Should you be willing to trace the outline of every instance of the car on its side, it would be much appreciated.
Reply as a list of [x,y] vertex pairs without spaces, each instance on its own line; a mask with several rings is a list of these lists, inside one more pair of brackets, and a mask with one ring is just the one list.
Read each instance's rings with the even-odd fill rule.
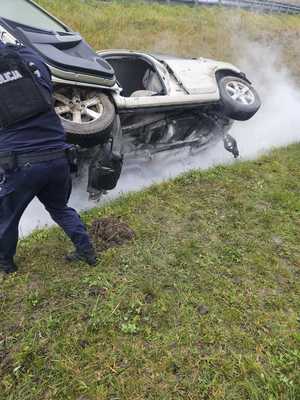
[[168,55],[154,54],[125,50],[106,50],[96,52],[102,58],[111,65],[115,72],[119,90],[111,94],[112,98],[121,118],[124,136],[125,153],[139,149],[144,149],[152,152],[166,150],[183,145],[193,145],[200,147],[228,131],[233,120],[245,121],[249,119],[257,112],[261,103],[258,95],[248,79],[238,68],[231,64],[203,58],[182,58]]
[[44,57],[53,74],[55,109],[65,127],[68,141],[84,149],[92,149],[107,142],[111,137],[118,138],[119,147],[125,155],[141,153],[150,154],[185,146],[203,148],[220,138],[225,137],[225,147],[237,155],[236,147],[227,132],[234,120],[245,121],[252,117],[261,106],[259,96],[244,73],[232,64],[201,58],[184,58],[126,50],[108,50],[95,52],[85,41],[79,33],[75,32],[32,0],[0,0],[0,37],[2,41],[24,44],[31,47]]

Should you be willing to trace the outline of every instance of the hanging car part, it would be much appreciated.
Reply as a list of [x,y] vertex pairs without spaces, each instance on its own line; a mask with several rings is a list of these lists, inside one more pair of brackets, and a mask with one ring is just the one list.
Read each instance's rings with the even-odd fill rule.
[[111,190],[115,188],[119,179],[122,170],[123,162],[123,156],[119,153],[113,151],[113,139],[109,142],[99,147],[94,156],[90,165],[89,170],[88,192],[92,194],[96,191],[104,191]]
[[223,138],[224,146],[225,149],[233,154],[234,158],[238,158],[239,156],[239,151],[238,147],[237,142],[230,134],[226,133]]

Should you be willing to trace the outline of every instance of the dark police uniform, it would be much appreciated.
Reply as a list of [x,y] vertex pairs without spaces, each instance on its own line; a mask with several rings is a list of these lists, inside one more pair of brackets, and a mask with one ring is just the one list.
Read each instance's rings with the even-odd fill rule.
[[[67,206],[71,191],[71,182],[70,169],[66,155],[66,151],[69,146],[65,141],[65,133],[60,121],[52,106],[35,115],[15,123],[3,123],[0,129],[0,270],[13,273],[16,269],[13,259],[15,255],[18,239],[18,227],[21,216],[35,196],[41,201],[53,219],[67,234],[75,246],[77,255],[82,255],[84,260],[86,255],[94,255],[92,244],[84,226],[75,210]],[[50,71],[41,57],[29,48],[18,46],[13,47],[4,45],[0,40],[0,53],[8,48],[22,57],[32,72],[32,76],[39,88],[51,98],[53,90]],[[13,69],[7,73],[0,73],[0,86],[10,80],[16,85],[19,77],[23,75],[17,69]],[[21,101],[25,104],[29,101],[23,87],[20,93],[16,92],[13,95],[17,103]],[[11,88],[19,88],[12,85]]]

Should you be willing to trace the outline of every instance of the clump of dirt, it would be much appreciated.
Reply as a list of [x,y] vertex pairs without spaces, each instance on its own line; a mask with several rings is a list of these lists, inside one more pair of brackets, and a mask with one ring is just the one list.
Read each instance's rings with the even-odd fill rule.
[[106,298],[108,290],[107,288],[93,286],[91,287],[90,287],[88,292],[89,296],[92,296]]
[[201,315],[205,315],[209,313],[209,309],[206,305],[202,304],[200,304],[197,308],[198,313]]
[[151,293],[146,293],[145,298],[145,302],[146,304],[150,304],[154,302],[153,301],[155,300],[155,295]]
[[0,350],[0,379],[5,376],[6,373],[10,373],[13,369],[13,361],[11,356],[8,350]]
[[102,252],[112,247],[120,246],[125,243],[134,239],[135,235],[134,231],[125,223],[119,218],[113,217],[107,217],[105,218],[101,218],[94,220],[90,229],[90,233],[97,251],[98,252]]

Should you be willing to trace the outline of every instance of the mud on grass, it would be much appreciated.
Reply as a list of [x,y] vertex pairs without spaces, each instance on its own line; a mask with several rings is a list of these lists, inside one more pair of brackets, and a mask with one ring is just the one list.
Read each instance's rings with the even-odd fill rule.
[[133,230],[124,222],[122,222],[121,217],[117,218],[113,217],[108,217],[104,218],[98,218],[93,221],[89,231],[90,234],[97,252],[100,253],[110,248],[121,245],[125,243],[134,239],[135,235]]

